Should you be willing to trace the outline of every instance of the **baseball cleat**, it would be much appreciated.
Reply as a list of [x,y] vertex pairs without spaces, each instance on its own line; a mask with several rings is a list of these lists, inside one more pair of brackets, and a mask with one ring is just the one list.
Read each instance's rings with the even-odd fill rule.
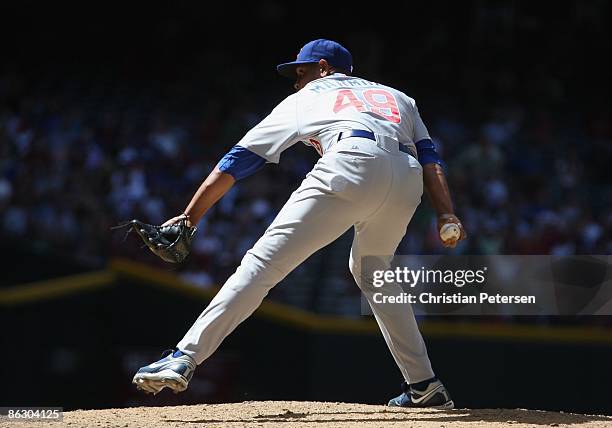
[[454,409],[454,403],[445,387],[436,377],[416,384],[409,385],[405,382],[402,383],[402,394],[390,400],[387,406],[396,407],[403,407],[420,408],[424,407],[442,409]]
[[168,386],[175,394],[186,390],[189,382],[192,377],[197,365],[195,360],[178,349],[166,350],[162,355],[162,359],[149,365],[140,368],[134,377],[132,383],[136,385],[137,389],[155,395]]

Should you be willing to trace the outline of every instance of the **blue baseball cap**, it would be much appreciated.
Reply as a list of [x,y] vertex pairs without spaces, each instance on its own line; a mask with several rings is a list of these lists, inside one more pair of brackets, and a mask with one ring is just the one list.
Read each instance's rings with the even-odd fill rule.
[[308,43],[302,47],[295,61],[281,64],[277,66],[278,73],[285,77],[295,77],[295,69],[299,64],[318,63],[320,59],[325,59],[331,66],[352,72],[352,56],[349,51],[337,42],[325,39],[318,39]]

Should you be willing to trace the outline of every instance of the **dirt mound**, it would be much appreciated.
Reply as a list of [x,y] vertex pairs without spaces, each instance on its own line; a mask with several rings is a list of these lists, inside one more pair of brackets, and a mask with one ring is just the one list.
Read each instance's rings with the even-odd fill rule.
[[[422,427],[492,427],[511,426],[515,428],[524,427],[573,426],[582,428],[593,427],[612,427],[612,417],[528,410],[487,409],[423,410],[395,409],[382,406],[344,403],[318,402],[251,401],[240,403],[167,407],[141,407],[135,408],[73,411],[64,413],[64,423],[31,424],[35,426],[56,428],[60,426],[75,427],[140,427],[144,428],[159,427],[303,427],[313,426],[320,427],[379,427],[383,426]],[[9,425],[0,423],[2,427],[7,426],[24,427],[22,422]]]

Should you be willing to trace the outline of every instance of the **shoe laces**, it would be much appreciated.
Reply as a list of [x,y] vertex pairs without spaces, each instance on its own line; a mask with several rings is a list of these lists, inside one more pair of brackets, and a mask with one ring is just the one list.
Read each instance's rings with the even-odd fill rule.
[[174,354],[177,350],[178,352],[178,348],[170,348],[172,349],[167,349],[162,352],[161,357],[162,359],[167,357],[168,356]]

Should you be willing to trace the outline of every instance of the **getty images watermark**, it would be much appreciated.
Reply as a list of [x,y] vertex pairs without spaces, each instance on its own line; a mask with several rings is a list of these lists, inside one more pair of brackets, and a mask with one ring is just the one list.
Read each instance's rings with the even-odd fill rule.
[[362,258],[362,283],[371,285],[362,289],[362,313],[370,314],[370,305],[412,305],[416,314],[427,315],[612,315],[612,256],[598,255],[564,257],[546,256],[497,256],[396,256],[389,267],[384,261],[391,258],[387,256]]
[[[373,284],[374,288],[380,288],[389,283],[407,286],[414,289],[419,284],[423,285],[428,284],[436,286],[449,286],[457,288],[481,286],[486,283],[486,273],[489,268],[485,266],[477,270],[468,269],[454,270],[429,269],[423,266],[416,270],[404,266],[389,270],[373,270]],[[394,304],[399,303],[445,304],[454,303],[474,304],[479,303],[488,303],[493,304],[506,303],[535,304],[537,298],[533,295],[513,295],[491,294],[484,292],[480,292],[476,295],[457,292],[448,292],[436,293],[429,291],[422,291],[417,294],[406,292],[388,295],[381,291],[373,293],[374,302],[379,304],[384,303]]]

